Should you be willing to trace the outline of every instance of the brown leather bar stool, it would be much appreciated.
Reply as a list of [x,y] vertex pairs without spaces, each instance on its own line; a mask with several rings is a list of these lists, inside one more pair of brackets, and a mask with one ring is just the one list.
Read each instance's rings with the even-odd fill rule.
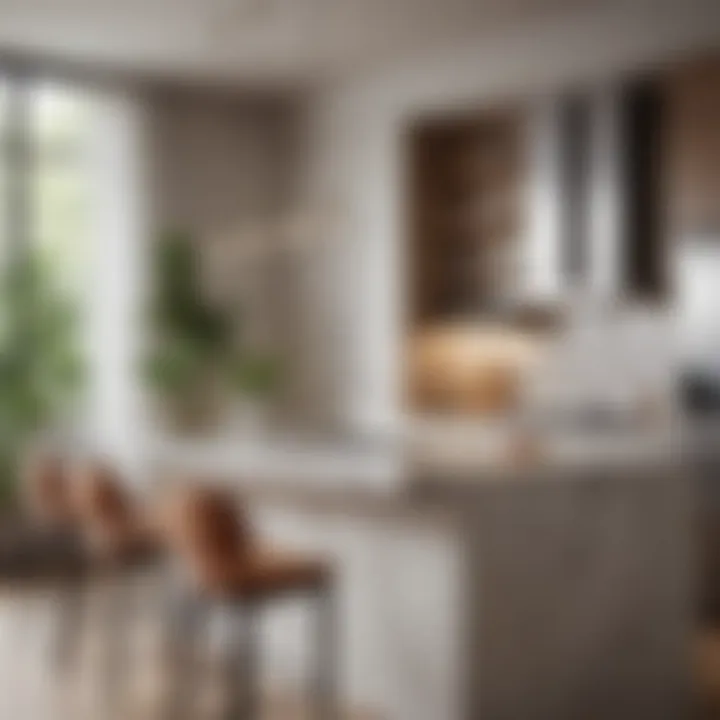
[[51,607],[54,624],[50,660],[54,661],[54,670],[65,673],[76,670],[79,652],[90,618],[88,600],[89,581],[103,578],[112,582],[104,607],[101,625],[104,664],[102,679],[109,707],[126,688],[125,675],[129,662],[126,634],[128,615],[133,597],[128,594],[129,576],[162,558],[162,545],[140,506],[124,488],[120,477],[108,464],[93,460],[74,467],[58,453],[40,452],[29,456],[23,471],[22,498],[27,517],[18,528],[7,534],[14,546],[2,555],[19,558],[12,568],[2,567],[2,578],[16,581],[27,580],[36,585],[39,581],[53,596]]
[[118,473],[106,463],[90,460],[77,468],[73,480],[74,501],[73,506],[77,525],[82,537],[89,574],[96,579],[105,579],[111,583],[110,592],[103,607],[102,622],[105,667],[103,677],[105,683],[106,699],[111,706],[118,704],[118,700],[127,687],[127,673],[130,663],[127,641],[134,599],[131,581],[134,575],[155,566],[163,559],[163,545],[141,506],[124,486]]
[[22,471],[21,498],[26,517],[19,529],[14,529],[14,547],[9,549],[8,555],[14,558],[17,567],[3,567],[3,575],[14,580],[28,580],[33,583],[41,583],[49,588],[55,597],[54,617],[55,633],[51,655],[56,670],[69,670],[76,657],[82,619],[79,603],[80,586],[84,577],[86,566],[82,544],[77,528],[71,481],[67,460],[57,453],[43,451],[34,453],[27,458]]
[[46,527],[69,528],[74,522],[74,507],[67,469],[67,463],[60,455],[48,452],[39,452],[28,457],[23,468],[21,486],[23,505],[34,522]]
[[162,542],[151,521],[141,505],[133,499],[129,491],[124,487],[121,477],[109,464],[97,461],[91,461],[77,467],[73,481],[73,509],[75,518],[86,544],[88,555],[98,569],[133,570],[155,561],[162,553]]
[[175,607],[173,637],[176,643],[172,650],[176,663],[170,678],[173,683],[168,718],[176,718],[189,707],[195,636],[204,614],[217,607],[230,610],[234,631],[240,629],[243,636],[233,636],[226,662],[226,685],[229,702],[228,717],[246,720],[260,718],[258,625],[259,613],[271,603],[282,598],[307,596],[317,602],[316,651],[316,672],[312,686],[317,719],[324,720],[335,718],[335,646],[336,642],[332,569],[324,560],[273,551],[260,546],[252,532],[246,514],[238,509],[230,496],[217,489],[193,487],[178,491],[170,500],[164,518],[168,541],[181,561],[184,581]]

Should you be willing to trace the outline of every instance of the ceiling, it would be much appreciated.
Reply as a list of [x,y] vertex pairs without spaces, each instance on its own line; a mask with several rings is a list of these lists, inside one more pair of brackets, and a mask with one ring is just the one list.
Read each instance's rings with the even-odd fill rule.
[[582,5],[595,4],[600,0],[0,0],[0,50],[35,55],[157,75],[224,81],[305,82],[357,72],[385,60],[399,58],[536,14],[557,12]]

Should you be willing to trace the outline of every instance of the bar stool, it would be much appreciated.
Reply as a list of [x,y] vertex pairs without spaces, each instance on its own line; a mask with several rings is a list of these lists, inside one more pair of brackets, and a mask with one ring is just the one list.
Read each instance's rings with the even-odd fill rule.
[[92,460],[77,467],[73,480],[73,506],[74,516],[86,544],[87,554],[98,569],[133,571],[155,561],[162,553],[162,543],[150,517],[125,487],[119,474],[108,463]]
[[335,701],[336,642],[333,573],[328,563],[321,559],[276,552],[262,547],[251,531],[246,513],[235,508],[236,504],[229,495],[217,489],[193,487],[177,491],[166,506],[164,520],[169,544],[176,552],[182,566],[183,582],[176,595],[173,609],[172,654],[175,663],[170,675],[172,685],[167,717],[174,719],[189,711],[192,695],[192,671],[197,631],[201,620],[214,608],[226,608],[233,621],[233,630],[241,629],[242,636],[233,635],[226,659],[225,674],[228,719],[255,720],[260,717],[258,623],[260,612],[274,601],[289,597],[308,597],[316,601],[316,666],[312,686],[317,720],[330,720],[336,718]]
[[92,577],[111,582],[110,592],[104,605],[101,621],[103,636],[105,666],[103,676],[108,703],[116,705],[120,693],[127,689],[127,673],[130,663],[128,641],[128,633],[134,602],[132,580],[136,574],[157,566],[163,557],[163,544],[143,508],[125,488],[119,475],[109,464],[92,459],[76,468],[73,484],[75,518],[83,540],[87,564]]
[[55,595],[55,629],[51,657],[58,671],[71,669],[76,653],[82,618],[79,602],[79,587],[82,583],[86,568],[81,540],[78,533],[68,463],[60,454],[43,451],[31,454],[25,461],[22,472],[21,498],[26,517],[19,532],[15,531],[14,547],[9,549],[9,553],[15,560],[15,568],[4,568],[4,574],[15,579],[25,579],[48,586]]
[[22,472],[21,497],[25,509],[30,517],[36,524],[57,529],[67,529],[72,526],[74,519],[74,511],[71,490],[67,470],[67,463],[60,455],[46,451],[34,453],[26,459]]

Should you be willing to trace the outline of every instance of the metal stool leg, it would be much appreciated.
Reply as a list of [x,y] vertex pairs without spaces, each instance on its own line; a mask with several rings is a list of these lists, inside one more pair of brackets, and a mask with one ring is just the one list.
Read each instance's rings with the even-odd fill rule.
[[164,716],[167,720],[178,720],[182,718],[194,718],[192,701],[195,695],[193,681],[196,677],[196,665],[197,641],[202,615],[202,609],[197,598],[176,592],[169,605],[169,625],[166,640],[165,666],[166,678],[165,686],[166,698]]
[[249,602],[238,602],[231,606],[232,635],[230,640],[225,679],[226,696],[228,700],[227,709],[227,720],[255,720],[260,717],[261,707],[260,661],[258,637],[260,630],[258,625],[259,613],[256,605]]
[[54,620],[56,624],[54,631],[53,644],[51,651],[55,671],[63,674],[74,670],[77,662],[82,640],[83,622],[85,607],[85,587],[81,581],[74,585],[63,587],[59,592],[56,599],[58,605]]
[[314,702],[318,720],[334,720],[338,717],[337,694],[336,617],[336,601],[333,588],[331,583],[327,583],[319,590],[316,600],[315,626],[316,658],[315,676],[313,684]]
[[50,635],[44,659],[49,666],[44,668],[43,679],[48,682],[46,696],[51,708],[50,714],[59,717],[72,717],[73,712],[69,704],[75,702],[77,696],[80,673],[83,669],[81,661],[85,634],[85,589],[82,581],[72,581],[64,582],[57,588],[50,604]]
[[104,660],[103,677],[104,702],[108,715],[115,715],[123,710],[122,705],[128,700],[131,641],[130,633],[134,619],[133,614],[133,586],[130,578],[126,575],[121,575],[111,581],[102,611],[103,649]]

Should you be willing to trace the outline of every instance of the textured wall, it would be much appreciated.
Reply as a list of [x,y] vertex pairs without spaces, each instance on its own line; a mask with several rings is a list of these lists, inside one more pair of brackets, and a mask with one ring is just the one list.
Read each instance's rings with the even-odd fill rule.
[[[208,292],[241,309],[242,332],[249,342],[267,347],[285,358],[293,357],[297,326],[294,316],[296,271],[289,256],[262,250],[273,244],[272,230],[295,209],[299,177],[299,116],[295,101],[228,91],[175,87],[158,90],[149,96],[151,167],[156,228],[184,228],[194,233],[200,249]],[[286,407],[291,411],[294,377],[288,377]],[[255,248],[247,260],[247,248]]]
[[294,171],[295,146],[293,105],[289,102],[244,94],[187,88],[175,88],[156,92],[151,97],[152,132],[156,150],[155,187],[158,214],[163,221],[185,225],[205,237],[225,232],[247,218],[259,218],[284,209],[289,201],[297,175]]

